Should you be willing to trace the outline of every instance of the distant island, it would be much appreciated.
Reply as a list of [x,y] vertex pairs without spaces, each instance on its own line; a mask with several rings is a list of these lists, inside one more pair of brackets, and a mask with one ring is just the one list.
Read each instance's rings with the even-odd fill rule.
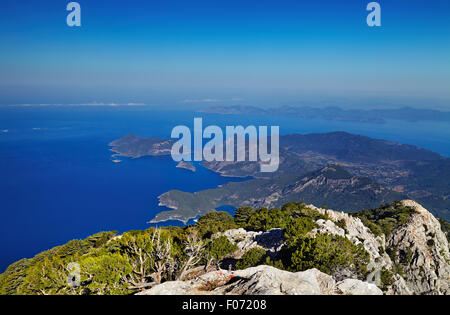
[[274,115],[296,117],[304,119],[322,119],[336,121],[363,122],[383,124],[389,119],[415,122],[422,121],[450,121],[450,112],[428,109],[421,109],[409,107],[404,107],[396,109],[374,109],[370,110],[352,109],[344,109],[334,106],[325,107],[295,106],[284,106],[276,108],[270,108],[266,109],[253,106],[215,106],[199,110],[198,112],[205,113],[239,115],[245,114],[248,115]]
[[[119,139],[113,141],[108,144],[112,147],[110,151],[115,152],[112,156],[114,164],[122,161],[115,157],[121,157],[138,158],[146,156],[165,156],[171,154],[171,148],[174,142],[173,140],[160,139],[155,137],[151,138],[145,138],[139,137],[133,134],[127,134],[127,135]],[[181,161],[175,167],[180,168],[195,172],[197,168],[190,162]]]
[[119,139],[113,141],[108,144],[112,147],[110,150],[116,153],[114,156],[120,156],[134,158],[139,158],[145,156],[154,156],[169,155],[174,141],[170,140],[160,139],[155,137],[149,138],[142,138],[137,136],[133,134],[127,134],[127,135]]
[[[243,205],[258,206],[273,207],[292,200],[304,200],[311,203],[328,206],[338,210],[349,212],[402,198],[411,198],[424,205],[437,216],[449,220],[450,216],[450,160],[438,154],[418,147],[341,132],[334,132],[322,134],[296,134],[280,136],[280,167],[276,173],[260,173],[259,162],[203,162],[202,166],[223,176],[254,178],[240,182],[232,182],[217,188],[191,193],[180,191],[169,191],[159,196],[160,205],[173,209],[158,214],[151,222],[159,222],[167,220],[178,220],[184,222],[224,205]],[[122,156],[132,157],[170,155],[170,147],[172,140],[152,138],[143,138],[133,135],[128,135],[111,143],[115,152]],[[189,167],[182,163],[183,168]]]

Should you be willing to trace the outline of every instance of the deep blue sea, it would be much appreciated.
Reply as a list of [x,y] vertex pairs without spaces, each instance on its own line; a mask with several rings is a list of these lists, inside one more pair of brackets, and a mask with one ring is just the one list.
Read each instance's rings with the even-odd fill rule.
[[166,111],[149,108],[55,107],[30,108],[0,108],[0,273],[12,262],[25,257],[31,257],[41,251],[77,238],[84,238],[99,231],[114,230],[121,232],[134,229],[144,229],[150,226],[147,222],[163,209],[157,206],[157,196],[171,189],[178,189],[191,192],[216,187],[229,181],[238,181],[243,179],[222,177],[201,167],[196,172],[175,168],[176,163],[169,157],[148,157],[137,159],[122,158],[121,164],[112,162],[109,142],[132,132],[139,136],[169,138],[173,127],[179,124],[193,126],[193,117],[203,117],[204,126],[214,124],[221,126],[230,125],[279,125],[281,134],[343,131],[417,145],[450,157],[450,123],[419,123],[392,121],[385,124],[333,122],[321,120],[304,120],[286,117],[215,115],[197,114],[187,111]]

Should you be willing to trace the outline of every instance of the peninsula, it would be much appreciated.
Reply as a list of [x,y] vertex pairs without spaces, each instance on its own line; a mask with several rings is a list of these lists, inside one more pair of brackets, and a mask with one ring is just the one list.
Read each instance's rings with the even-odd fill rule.
[[[433,152],[418,147],[341,132],[333,132],[322,134],[293,134],[280,136],[280,165],[278,171],[271,173],[261,173],[259,163],[247,161],[239,162],[203,162],[202,166],[223,176],[231,177],[254,178],[238,183],[232,182],[217,188],[191,193],[180,191],[169,191],[159,197],[160,206],[165,206],[173,210],[161,212],[151,222],[157,222],[174,219],[184,222],[224,205],[243,205],[242,200],[254,207],[272,207],[293,200],[304,200],[314,204],[330,206],[338,210],[349,212],[406,197],[418,201],[439,217],[450,220],[450,159]],[[136,158],[143,156],[170,155],[172,140],[138,137],[134,135],[128,135],[111,143],[114,151],[121,156]]]

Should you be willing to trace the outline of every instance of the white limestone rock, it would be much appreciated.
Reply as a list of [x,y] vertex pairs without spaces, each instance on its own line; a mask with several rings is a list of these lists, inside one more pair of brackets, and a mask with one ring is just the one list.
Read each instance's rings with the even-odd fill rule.
[[375,284],[361,281],[354,279],[346,279],[341,281],[336,285],[338,289],[345,295],[382,295],[383,293]]

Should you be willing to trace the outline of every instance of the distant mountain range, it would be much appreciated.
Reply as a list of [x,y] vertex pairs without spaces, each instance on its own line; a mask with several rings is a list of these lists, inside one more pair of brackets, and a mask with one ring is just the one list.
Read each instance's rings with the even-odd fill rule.
[[344,109],[334,106],[320,108],[307,106],[286,106],[266,109],[252,106],[215,106],[200,110],[197,112],[220,114],[236,114],[259,115],[277,115],[295,117],[306,119],[322,119],[340,121],[351,121],[377,123],[383,124],[389,119],[417,122],[418,121],[450,121],[450,112],[428,109],[420,109],[409,107],[404,107],[396,109],[374,109],[370,110],[350,109]]
[[[371,208],[381,203],[407,197],[416,200],[432,211],[436,216],[450,220],[450,159],[435,153],[418,147],[341,132],[302,135],[298,134],[280,136],[280,167],[276,173],[260,173],[259,162],[203,162],[203,166],[224,176],[239,177],[253,177],[254,179],[237,183],[230,183],[218,188],[199,192],[192,194],[179,191],[170,191],[160,196],[160,204],[175,210],[160,213],[153,221],[176,219],[184,222],[188,219],[205,213],[221,205],[241,205],[245,202],[255,207],[262,206],[274,206],[294,200],[329,206],[337,210],[348,211],[364,208]],[[145,139],[130,134],[123,138],[112,142],[113,151],[120,155],[135,158],[147,155],[169,155],[171,140]]]

